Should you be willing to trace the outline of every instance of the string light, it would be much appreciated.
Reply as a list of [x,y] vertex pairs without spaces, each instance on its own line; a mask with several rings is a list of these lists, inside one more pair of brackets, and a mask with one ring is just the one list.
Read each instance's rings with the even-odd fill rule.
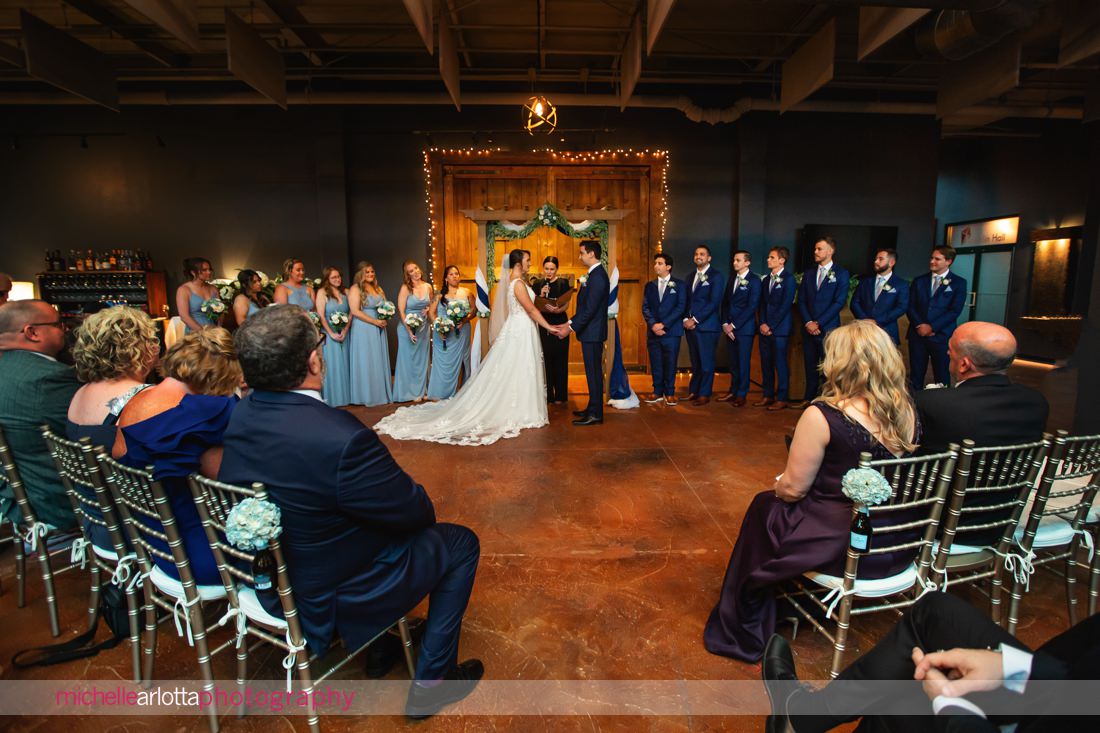
[[[622,148],[593,151],[559,151],[549,147],[528,151],[547,154],[566,163],[580,164],[585,163],[615,162],[632,158],[637,162],[661,162],[659,169],[661,198],[658,214],[658,234],[654,253],[662,253],[667,229],[669,191],[668,174],[670,163],[670,156],[668,150]],[[424,150],[425,202],[428,218],[431,281],[435,282],[434,275],[439,266],[437,259],[440,249],[437,245],[438,224],[432,198],[431,157],[435,155],[446,157],[485,158],[494,154],[504,152],[501,147],[483,148],[444,148],[432,147]]]

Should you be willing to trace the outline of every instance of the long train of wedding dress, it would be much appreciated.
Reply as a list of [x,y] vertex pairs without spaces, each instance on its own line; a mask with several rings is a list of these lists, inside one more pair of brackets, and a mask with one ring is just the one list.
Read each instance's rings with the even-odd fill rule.
[[[515,438],[521,430],[542,427],[548,423],[542,353],[537,326],[525,312],[516,295],[516,279],[508,292],[507,303],[509,316],[477,372],[453,397],[440,402],[403,407],[378,422],[373,428],[379,433],[403,440],[419,440],[456,445],[487,445],[503,438]],[[534,300],[534,292],[524,283],[530,298]]]

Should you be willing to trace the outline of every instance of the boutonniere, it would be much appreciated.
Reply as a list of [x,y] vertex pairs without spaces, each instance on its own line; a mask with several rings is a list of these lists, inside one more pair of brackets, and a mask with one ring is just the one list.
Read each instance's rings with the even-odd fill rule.
[[895,292],[895,288],[894,288],[887,283],[884,283],[883,287],[882,288],[882,292]]
[[941,284],[945,286],[949,286],[951,281],[950,278],[944,278],[941,282]]
[[588,275],[586,273],[585,275],[581,275],[578,279],[579,282],[582,288],[586,285],[588,279]]
[[739,289],[747,289],[747,280],[742,277],[737,277],[736,283]]
[[676,293],[676,289],[675,284],[671,281],[670,281],[667,286],[667,291],[674,294]]
[[708,277],[706,273],[699,273],[698,276],[699,280],[701,284],[706,284],[708,280]]
[[827,274],[827,282],[831,284],[835,284],[836,278],[834,271],[830,269]]

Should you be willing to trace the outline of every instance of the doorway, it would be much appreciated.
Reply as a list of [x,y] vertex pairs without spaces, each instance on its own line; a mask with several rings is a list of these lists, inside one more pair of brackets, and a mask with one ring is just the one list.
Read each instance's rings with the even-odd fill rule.
[[974,320],[1005,325],[1014,247],[1009,245],[964,248],[957,250],[955,259],[951,266],[951,271],[966,279],[969,286],[967,303],[958,319],[959,324]]

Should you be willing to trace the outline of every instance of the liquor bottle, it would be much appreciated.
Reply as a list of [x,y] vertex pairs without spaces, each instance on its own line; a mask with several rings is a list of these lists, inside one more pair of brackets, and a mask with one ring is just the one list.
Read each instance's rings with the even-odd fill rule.
[[109,269],[113,270],[118,269],[118,259],[117,254],[118,250],[113,249],[110,253],[108,260],[109,265]]
[[868,552],[871,543],[872,529],[869,510],[865,505],[859,505],[851,523],[850,538],[850,545],[852,549],[862,554]]
[[45,256],[46,271],[53,271],[53,262],[51,252],[47,249]]
[[76,266],[76,270],[81,272],[85,271],[86,262],[84,258],[78,254],[77,254],[75,262]]
[[87,271],[91,271],[96,269],[92,251],[89,247],[86,252],[84,263],[84,269]]
[[277,589],[273,586],[276,578],[276,566],[273,554],[267,547],[266,543],[262,543],[254,557],[252,565],[252,573],[254,580],[254,587],[258,594],[268,593],[272,596],[277,595]]

